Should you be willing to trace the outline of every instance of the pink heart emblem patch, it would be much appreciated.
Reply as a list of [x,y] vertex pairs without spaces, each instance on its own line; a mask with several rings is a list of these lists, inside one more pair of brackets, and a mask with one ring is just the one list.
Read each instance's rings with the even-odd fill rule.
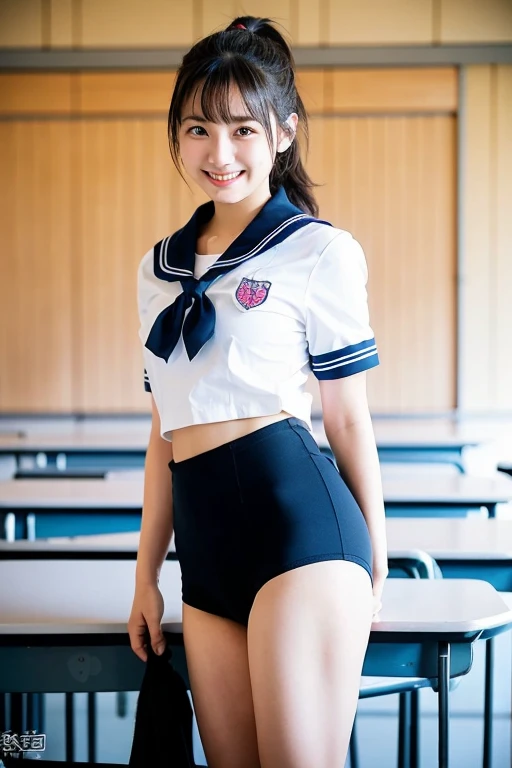
[[246,278],[243,277],[236,291],[236,300],[247,310],[259,306],[267,299],[271,283],[267,281],[257,281]]

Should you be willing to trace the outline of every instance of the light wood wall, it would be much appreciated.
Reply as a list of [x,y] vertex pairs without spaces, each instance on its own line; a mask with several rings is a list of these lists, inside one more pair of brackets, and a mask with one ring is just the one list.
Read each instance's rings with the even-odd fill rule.
[[[0,297],[0,327],[4,328],[0,357],[10,363],[0,368],[0,411],[127,412],[147,409],[148,401],[141,384],[142,361],[137,329],[135,276],[140,258],[151,245],[182,224],[202,199],[192,194],[171,165],[166,138],[166,111],[173,81],[173,73],[0,74],[0,100],[5,204],[0,211],[2,231],[8,233],[0,257],[8,272]],[[447,410],[455,405],[455,127],[457,107],[457,77],[454,69],[426,69],[375,70],[299,72],[299,87],[312,117],[309,172],[320,185],[317,191],[322,215],[355,234],[365,248],[370,270],[369,294],[372,318],[383,364],[369,375],[371,405],[375,411]]]
[[225,26],[237,15],[269,16],[279,22],[289,34],[295,45],[310,46],[490,43],[512,41],[512,3],[507,0],[385,0],[257,0],[107,0],[0,0],[0,47],[57,49],[62,48],[159,48],[188,46],[200,37]]
[[512,406],[512,81],[512,66],[474,66],[467,69],[463,91],[466,125],[461,148],[461,156],[464,169],[464,184],[461,202],[462,239],[464,255],[461,278],[462,317],[460,406],[468,411],[497,410],[510,410]]

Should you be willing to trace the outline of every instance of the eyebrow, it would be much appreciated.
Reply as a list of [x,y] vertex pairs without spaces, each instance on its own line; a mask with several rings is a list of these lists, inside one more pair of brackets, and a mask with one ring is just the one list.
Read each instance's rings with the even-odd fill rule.
[[[232,116],[231,119],[233,123],[240,123],[250,121],[254,122],[258,122],[255,118],[250,115],[239,115],[235,116]],[[189,115],[183,118],[182,122],[189,120],[201,123],[209,122],[203,116],[197,115]]]

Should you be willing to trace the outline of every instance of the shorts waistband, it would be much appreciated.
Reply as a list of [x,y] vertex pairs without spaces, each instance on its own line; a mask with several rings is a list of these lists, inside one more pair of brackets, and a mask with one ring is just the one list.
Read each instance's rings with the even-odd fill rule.
[[168,464],[172,472],[179,471],[186,468],[195,467],[203,462],[214,460],[224,452],[237,453],[248,447],[262,438],[288,429],[293,426],[302,427],[309,433],[310,431],[306,423],[302,420],[296,417],[290,417],[275,422],[228,442],[179,462],[173,460]]

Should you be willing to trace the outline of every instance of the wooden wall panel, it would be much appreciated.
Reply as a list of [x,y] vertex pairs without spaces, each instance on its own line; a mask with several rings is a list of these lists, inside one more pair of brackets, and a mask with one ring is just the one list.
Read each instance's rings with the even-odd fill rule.
[[442,0],[441,9],[440,42],[444,44],[486,42],[492,43],[512,41],[512,2],[508,0],[487,0],[483,2],[479,0]]
[[496,173],[495,221],[496,231],[496,292],[494,321],[495,355],[496,366],[495,368],[493,402],[497,409],[512,410],[512,344],[511,340],[512,318],[512,66],[500,66],[496,68],[495,100],[496,130],[496,140],[493,146],[493,163]]
[[42,0],[0,0],[0,47],[8,48],[43,47]]
[[138,323],[136,301],[136,271],[141,258],[153,244],[180,225],[180,207],[173,205],[172,186],[173,171],[167,148],[165,122],[161,120],[111,120],[107,122],[91,120],[81,123],[80,160],[80,221],[79,226],[81,254],[76,280],[80,288],[79,317],[80,336],[78,340],[80,355],[76,372],[76,384],[81,388],[75,406],[78,411],[128,411],[148,407],[142,388],[142,357],[138,335]]
[[327,45],[351,45],[428,44],[432,42],[433,0],[421,0],[421,2],[412,2],[408,0],[388,0],[384,3],[379,0],[328,0],[328,15],[327,38],[321,42]]
[[372,320],[381,356],[381,367],[369,375],[370,402],[375,411],[440,411],[455,406],[455,232],[456,210],[455,183],[455,118],[441,117],[375,117],[316,119],[311,123],[315,146],[324,148],[322,154],[311,157],[317,164],[310,166],[315,180],[325,184],[317,193],[322,215],[338,226],[351,232],[365,249],[370,275],[368,288]]
[[117,48],[180,47],[191,45],[194,39],[193,22],[193,3],[188,0],[136,0],[86,0],[78,4],[79,22],[81,32],[80,47],[91,48]]
[[0,47],[19,47],[147,48],[190,45],[198,38],[224,27],[237,15],[250,14],[275,18],[290,34],[295,45],[305,46],[368,45],[408,45],[503,42],[512,41],[512,5],[509,0],[390,0],[316,0],[246,0],[218,0],[214,2],[181,0],[0,0]]
[[319,45],[321,39],[325,39],[325,35],[322,32],[322,20],[326,15],[326,5],[324,0],[295,0],[296,15],[292,10],[292,15],[290,23],[290,31],[294,45],[301,46],[315,46]]
[[492,332],[492,306],[491,299],[494,286],[490,267],[493,257],[491,245],[492,219],[491,203],[492,195],[491,146],[493,138],[492,125],[491,67],[484,66],[468,68],[465,85],[465,128],[464,143],[462,148],[465,183],[461,214],[463,223],[464,255],[462,281],[462,301],[463,315],[461,340],[461,409],[484,409],[492,401],[491,374],[493,369],[492,352],[489,342]]
[[198,0],[196,7],[198,12],[195,15],[195,37],[200,38],[221,30],[227,27],[232,20],[238,15],[238,5],[237,0],[215,0],[214,3],[209,0]]
[[50,39],[52,48],[69,48],[74,46],[74,30],[73,26],[74,18],[73,10],[74,6],[74,0],[50,0]]
[[457,70],[451,66],[444,68],[412,68],[348,69],[327,71],[326,76],[328,81],[327,90],[332,100],[327,105],[327,112],[331,111],[338,114],[367,112],[388,114],[396,112],[455,112],[457,108],[458,90]]
[[295,80],[297,88],[304,103],[305,108],[310,116],[327,113],[328,97],[326,90],[326,73],[323,69],[300,70],[297,74]]
[[[449,116],[322,115],[323,104],[331,97],[325,71],[299,73],[299,83],[310,106],[316,100],[318,113],[311,121],[311,140],[308,167],[314,180],[323,185],[316,189],[322,215],[354,234],[364,246],[370,267],[369,298],[383,365],[370,375],[370,394],[374,410],[439,410],[453,406],[454,301],[453,278],[455,209],[454,186],[454,118]],[[68,342],[59,359],[68,366],[61,388],[74,387],[72,398],[59,397],[59,409],[92,412],[144,410],[149,406],[140,386],[142,359],[137,330],[135,279],[140,257],[159,239],[183,224],[204,198],[190,192],[171,164],[167,143],[165,116],[159,104],[164,101],[165,74],[155,72],[153,80],[134,81],[129,73],[109,74],[104,82],[99,74],[75,75],[72,123],[63,122],[72,132],[67,180],[68,197],[52,188],[63,183],[58,173],[47,176],[46,200],[63,195],[71,213],[64,219],[73,236],[70,280],[73,287]],[[23,195],[15,192],[19,212],[26,209]],[[42,230],[41,243],[52,242],[52,234]],[[61,238],[69,231],[58,223]],[[111,94],[110,111],[105,94]]]
[[73,288],[71,280],[71,260],[76,257],[76,244],[72,227],[73,193],[71,170],[75,145],[75,126],[65,122],[32,121],[28,122],[0,122],[0,166],[2,170],[2,183],[0,187],[0,229],[2,233],[0,297],[1,322],[0,345],[0,408],[3,412],[69,412],[73,405],[72,381],[74,340],[72,324]]
[[167,115],[174,85],[175,73],[171,71],[157,72],[135,72],[108,72],[86,73],[77,74],[77,89],[78,111],[83,114],[132,114]]
[[511,214],[512,186],[512,67],[477,66],[468,68],[465,85],[465,111],[466,121],[465,140],[462,150],[465,180],[462,213],[464,255],[462,292],[461,383],[461,407],[467,411],[508,410],[512,408],[512,375],[510,333],[512,318],[512,218]]
[[31,73],[9,74],[0,72],[0,117],[19,115],[69,115],[72,108],[72,83],[73,75],[66,73],[47,73],[43,74]]

